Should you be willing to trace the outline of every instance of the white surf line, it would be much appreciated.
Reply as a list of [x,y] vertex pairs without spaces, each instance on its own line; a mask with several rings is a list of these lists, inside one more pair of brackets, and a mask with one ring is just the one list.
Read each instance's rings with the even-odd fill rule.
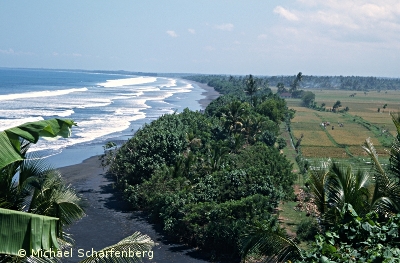
[[118,79],[114,80],[108,80],[104,83],[99,83],[98,85],[108,88],[126,86],[133,85],[137,85],[142,84],[155,82],[158,79],[155,77],[137,77],[135,78]]
[[33,92],[19,93],[14,94],[0,95],[0,101],[13,100],[18,99],[29,98],[42,97],[46,97],[64,95],[74,92],[80,92],[89,90],[86,88],[74,88],[72,89],[58,90],[52,91],[48,90],[42,91]]

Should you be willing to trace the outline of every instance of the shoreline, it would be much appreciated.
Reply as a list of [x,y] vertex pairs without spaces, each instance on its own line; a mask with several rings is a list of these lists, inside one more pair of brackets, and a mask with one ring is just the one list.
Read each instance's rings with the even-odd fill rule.
[[209,103],[217,98],[221,95],[219,92],[215,91],[215,89],[207,84],[189,80],[183,79],[186,81],[190,83],[198,86],[205,91],[201,94],[206,97],[197,101],[201,106],[203,110],[209,105]]
[[[120,192],[115,189],[113,180],[100,165],[99,155],[83,160],[81,163],[57,168],[61,173],[66,183],[71,185],[81,197],[83,201],[83,206],[86,216],[66,229],[75,241],[75,245],[72,249],[72,257],[64,258],[63,262],[70,263],[82,260],[79,256],[78,250],[82,251],[97,251],[108,246],[115,244],[124,238],[138,231],[151,237],[158,245],[153,248],[153,259],[147,258],[143,258],[143,262],[158,262],[173,263],[177,262],[200,263],[204,263],[208,262],[201,253],[194,248],[168,241],[162,234],[158,226],[149,223],[144,213],[136,211],[132,211],[129,203],[123,200]],[[192,81],[187,81],[198,86],[205,91],[201,94],[206,97],[197,101],[204,110],[210,102],[221,95],[208,85]]]
[[[103,146],[109,141],[119,141],[126,140],[127,135],[123,135],[113,138],[106,139],[103,141],[99,141],[95,143],[80,145],[79,144],[63,149],[61,153],[52,155],[46,158],[47,162],[53,165],[57,168],[81,163],[84,160],[93,156],[103,154]],[[196,86],[195,90],[197,94],[201,94],[204,98],[198,99],[200,97],[193,98],[192,102],[195,101],[199,104],[194,109],[202,111],[207,107],[210,102],[221,95],[213,89],[215,88],[208,86],[209,85],[193,81],[182,79],[181,80]],[[135,129],[139,128],[141,125],[134,124],[136,128]],[[144,124],[143,120],[139,120],[137,123],[142,123]],[[192,104],[186,103],[186,108]],[[129,131],[133,131],[133,128]],[[131,134],[128,135],[131,137]]]

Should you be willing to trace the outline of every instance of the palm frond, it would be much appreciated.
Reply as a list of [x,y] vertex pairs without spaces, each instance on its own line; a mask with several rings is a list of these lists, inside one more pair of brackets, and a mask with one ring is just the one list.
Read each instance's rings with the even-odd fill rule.
[[360,170],[354,172],[351,166],[349,165],[346,167],[339,163],[333,163],[330,168],[330,173],[329,180],[327,186],[329,200],[327,201],[334,206],[340,208],[346,203],[350,203],[358,214],[365,214],[369,207],[368,203],[370,195],[368,189],[368,182],[370,181],[370,177],[368,173]]
[[370,138],[367,138],[363,144],[362,147],[371,159],[373,163],[374,167],[380,174],[384,175],[386,174],[382,166],[379,161],[378,155],[376,151]]
[[61,263],[62,261],[62,260],[56,257],[38,257],[30,256],[32,257],[27,257],[25,261],[22,262],[35,263]]
[[390,112],[392,119],[392,120],[397,130],[397,135],[394,141],[390,150],[390,170],[392,173],[397,179],[398,183],[400,183],[400,114],[399,112],[395,113]]
[[314,202],[317,207],[318,211],[322,214],[324,214],[326,210],[327,202],[327,196],[325,190],[325,185],[328,178],[328,173],[329,171],[323,168],[319,169],[310,170],[309,177],[309,179],[310,189],[314,197]]
[[268,262],[272,263],[277,262],[285,262],[288,260],[295,260],[301,258],[301,250],[294,241],[287,236],[282,229],[278,229],[274,230],[269,225],[261,224],[262,225],[255,226],[241,239],[242,255],[242,259],[245,260],[248,256],[252,255],[256,255],[263,256],[264,262]]
[[374,166],[374,179],[375,185],[374,192],[372,196],[371,209],[383,213],[395,213],[400,212],[400,186],[393,177],[390,177],[383,168],[379,161],[378,156],[374,147],[372,143],[368,137],[363,146],[364,149],[371,158],[373,162]]
[[397,130],[397,136],[399,140],[400,138],[399,139],[400,132],[400,114],[399,112],[395,113],[394,112],[390,112],[390,114],[392,118],[392,120]]
[[157,245],[150,237],[139,232],[135,232],[134,234],[122,240],[116,244],[105,248],[101,250],[89,257],[79,263],[106,263],[115,262],[119,263],[130,262],[139,262],[144,258],[153,259],[153,251],[151,250],[153,246]]
[[389,157],[390,164],[390,168],[389,168],[392,173],[398,181],[400,184],[400,143],[398,139],[396,138],[390,150],[390,159]]
[[33,213],[56,217],[60,219],[59,222],[58,229],[61,237],[63,236],[62,231],[63,226],[71,224],[77,220],[81,219],[85,215],[83,210],[80,205],[81,199],[70,186],[65,184],[62,179],[61,174],[56,170],[49,170],[45,176],[39,180],[37,180],[33,186],[35,187],[34,192],[29,209],[29,211]]

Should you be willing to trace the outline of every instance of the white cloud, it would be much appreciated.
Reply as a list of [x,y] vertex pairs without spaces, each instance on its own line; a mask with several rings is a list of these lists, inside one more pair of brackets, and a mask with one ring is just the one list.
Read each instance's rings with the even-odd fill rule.
[[293,21],[297,20],[296,26],[310,30],[309,35],[302,40],[312,37],[320,37],[343,43],[379,43],[386,45],[390,45],[397,48],[400,46],[400,4],[399,0],[354,0],[350,1],[334,0],[297,0],[296,4],[285,6],[277,6],[273,11],[288,20]]
[[352,29],[358,29],[359,27],[353,20],[352,18],[346,15],[333,12],[329,12],[319,11],[315,15],[311,16],[312,20],[314,20],[319,23],[321,23],[332,26],[337,26],[346,27]]
[[230,23],[226,23],[224,24],[216,25],[215,28],[220,30],[227,31],[232,31],[234,29],[234,25]]
[[[305,5],[313,6],[315,8],[305,11],[296,11],[302,18],[312,20],[315,22],[321,22],[330,25],[337,25],[352,28],[356,27],[360,29],[377,26],[376,22],[385,21],[391,21],[396,23],[400,23],[400,2],[397,0],[355,0],[351,1],[331,0],[296,0]],[[346,25],[350,23],[353,25]]]
[[277,6],[273,11],[273,12],[278,14],[290,21],[298,21],[299,19],[295,14],[286,9],[281,6]]
[[362,14],[363,14],[369,17],[377,19],[383,19],[392,17],[392,11],[388,8],[390,7],[380,6],[373,4],[367,3],[362,6],[360,10]]
[[172,37],[178,37],[177,33],[176,32],[172,30],[170,30],[166,31],[167,34]]
[[260,34],[260,36],[259,34],[257,38],[260,39],[267,39],[267,35],[265,34]]
[[189,28],[188,30],[191,34],[195,34],[197,32],[193,29]]

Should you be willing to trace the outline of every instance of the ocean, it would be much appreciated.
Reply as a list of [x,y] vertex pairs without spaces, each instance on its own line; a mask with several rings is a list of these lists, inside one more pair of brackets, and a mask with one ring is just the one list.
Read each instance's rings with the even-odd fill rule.
[[50,140],[40,139],[38,143],[30,148],[30,152],[34,152],[40,158],[45,158],[55,167],[59,167],[76,164],[92,156],[102,154],[104,144],[109,141],[123,141],[129,139],[137,129],[163,115],[181,111],[186,108],[193,110],[200,110],[201,106],[197,101],[203,98],[203,89],[182,79],[153,76],[138,76],[115,73],[98,73],[87,71],[83,71],[39,69],[22,69],[0,68],[0,131],[27,122],[53,118],[60,118],[73,119],[77,124],[72,130],[72,136],[66,139]]

